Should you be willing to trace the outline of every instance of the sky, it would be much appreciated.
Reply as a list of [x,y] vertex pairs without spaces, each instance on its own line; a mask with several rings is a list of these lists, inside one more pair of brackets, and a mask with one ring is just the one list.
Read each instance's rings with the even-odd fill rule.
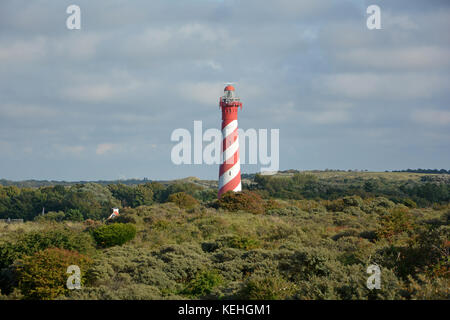
[[[279,154],[280,170],[343,169],[378,171],[414,168],[450,168],[450,2],[434,0],[309,0],[229,0],[155,0],[149,1],[89,0],[1,0],[0,5],[0,178],[16,180],[35,179],[76,181],[83,180],[144,178],[162,180],[195,176],[205,179],[217,179],[219,165],[175,165],[171,160],[171,150],[177,144],[169,139],[176,128],[185,128],[193,132],[194,121],[203,121],[203,128],[220,128],[221,116],[217,103],[226,82],[233,82],[243,103],[243,110],[239,112],[239,127],[243,129],[279,129]],[[75,4],[81,8],[81,30],[70,30],[66,28],[67,6]],[[381,7],[381,30],[369,30],[366,25],[368,6],[373,4]],[[242,173],[258,172],[260,165],[242,165]]]

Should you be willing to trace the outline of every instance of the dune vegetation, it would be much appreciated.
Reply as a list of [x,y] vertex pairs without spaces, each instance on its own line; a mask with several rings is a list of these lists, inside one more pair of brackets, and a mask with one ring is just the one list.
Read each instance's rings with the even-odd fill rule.
[[[0,222],[0,299],[449,299],[449,257],[450,183],[446,174],[338,172],[287,172],[276,176],[244,175],[245,189],[242,193],[227,193],[218,202],[214,184],[194,179],[162,183],[148,182],[130,185],[89,183],[33,187],[0,186],[0,219],[24,219],[23,223]],[[66,285],[68,265],[78,265],[81,271],[81,289],[69,290]],[[381,289],[368,289],[367,280],[370,275],[367,271],[369,265],[378,265],[381,271]],[[107,220],[113,207],[120,207],[120,216]]]

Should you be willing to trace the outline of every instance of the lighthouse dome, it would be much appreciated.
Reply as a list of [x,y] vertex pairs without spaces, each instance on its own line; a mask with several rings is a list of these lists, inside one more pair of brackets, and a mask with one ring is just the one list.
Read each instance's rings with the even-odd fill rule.
[[227,85],[224,90],[225,91],[235,91],[235,88],[231,85]]

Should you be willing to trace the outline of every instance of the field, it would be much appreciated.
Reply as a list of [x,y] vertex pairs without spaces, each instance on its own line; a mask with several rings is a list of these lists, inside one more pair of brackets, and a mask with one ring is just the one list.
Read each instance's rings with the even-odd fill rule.
[[[85,183],[54,187],[50,186],[20,188],[14,186],[0,187],[0,218],[21,218],[25,223],[0,223],[0,286],[3,299],[365,299],[449,299],[449,222],[450,216],[448,175],[434,175],[418,173],[312,171],[308,172],[287,172],[272,176],[248,176],[244,193],[226,194],[217,202],[214,181],[204,181],[193,178],[161,183],[149,182],[134,185]],[[70,290],[66,288],[67,266],[79,265],[81,272],[81,288]],[[367,280],[371,275],[366,271],[371,264],[380,267],[380,289],[368,289]],[[120,207],[120,217],[106,220],[114,206]],[[47,209],[44,215],[40,214],[43,206]]]

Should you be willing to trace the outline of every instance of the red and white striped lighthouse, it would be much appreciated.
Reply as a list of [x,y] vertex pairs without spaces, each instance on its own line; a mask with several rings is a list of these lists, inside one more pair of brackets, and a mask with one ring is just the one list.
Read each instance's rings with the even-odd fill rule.
[[221,163],[219,173],[219,186],[218,197],[220,198],[222,194],[228,191],[241,191],[241,177],[239,151],[238,126],[237,118],[238,114],[238,108],[242,108],[242,103],[239,98],[235,96],[235,88],[231,85],[227,85],[224,90],[224,96],[220,98],[219,105],[222,111],[222,136],[223,138]]

